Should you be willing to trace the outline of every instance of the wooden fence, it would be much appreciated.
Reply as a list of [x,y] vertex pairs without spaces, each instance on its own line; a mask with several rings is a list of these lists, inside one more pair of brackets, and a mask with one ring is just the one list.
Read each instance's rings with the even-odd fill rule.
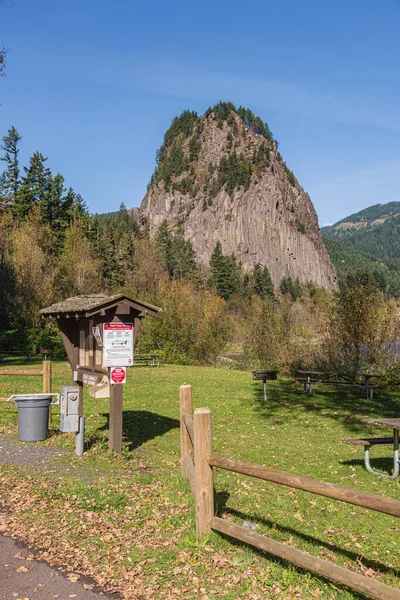
[[[32,377],[30,376],[38,377],[42,377],[43,385],[43,392],[48,393],[52,391],[52,362],[47,360],[42,362],[42,370],[4,370],[0,369],[0,376],[19,376]],[[0,402],[7,402],[7,398],[0,398]]]
[[224,519],[214,516],[214,494],[213,467],[234,472],[330,498],[390,515],[400,518],[400,501],[353,489],[274,469],[267,467],[217,455],[212,453],[212,435],[211,412],[209,408],[199,408],[192,412],[192,391],[190,385],[183,385],[180,389],[180,429],[182,474],[189,480],[195,502],[196,512],[196,533],[199,538],[216,531],[239,540],[333,581],[379,600],[400,600],[400,589],[395,589],[357,573],[288,546]]

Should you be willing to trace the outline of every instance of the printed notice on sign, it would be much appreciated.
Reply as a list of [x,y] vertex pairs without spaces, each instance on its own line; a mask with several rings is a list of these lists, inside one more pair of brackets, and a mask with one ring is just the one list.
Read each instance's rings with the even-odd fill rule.
[[110,368],[110,380],[111,384],[125,384],[126,382],[126,368],[124,367],[114,367]]
[[134,329],[132,323],[104,323],[103,328],[103,367],[120,367],[131,366],[133,362],[133,333]]

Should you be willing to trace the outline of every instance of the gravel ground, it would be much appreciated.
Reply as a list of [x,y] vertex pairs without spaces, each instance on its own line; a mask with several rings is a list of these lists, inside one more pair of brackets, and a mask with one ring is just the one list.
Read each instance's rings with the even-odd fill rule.
[[0,439],[0,464],[36,465],[44,464],[62,455],[63,451],[59,448],[55,447],[49,447],[37,446],[31,443],[25,443],[8,440]]

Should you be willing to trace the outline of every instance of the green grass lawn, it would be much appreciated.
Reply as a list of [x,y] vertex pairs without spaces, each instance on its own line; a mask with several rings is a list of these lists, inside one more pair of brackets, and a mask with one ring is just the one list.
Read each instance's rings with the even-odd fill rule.
[[[108,400],[94,400],[85,395],[86,451],[82,458],[74,456],[74,434],[58,434],[58,411],[54,410],[52,435],[42,446],[57,446],[63,450],[55,460],[36,465],[1,464],[1,497],[6,516],[7,530],[39,547],[48,560],[62,563],[75,572],[91,575],[97,583],[121,593],[126,599],[175,598],[265,599],[270,598],[357,598],[361,596],[215,533],[201,544],[195,537],[194,506],[188,482],[182,478],[179,463],[179,386],[184,383],[192,384],[194,408],[209,406],[213,421],[213,448],[216,453],[371,492],[400,500],[399,480],[391,481],[368,474],[363,465],[363,449],[341,444],[343,438],[371,435],[383,436],[391,433],[362,423],[363,416],[400,416],[400,394],[377,393],[373,400],[362,399],[355,389],[316,387],[311,398],[288,378],[268,383],[268,401],[264,404],[262,382],[252,382],[251,373],[233,370],[169,365],[157,368],[139,367],[130,370],[124,392],[124,448],[121,456],[112,456],[107,449]],[[214,475],[217,513],[236,522],[250,521],[258,532],[335,563],[363,573],[394,587],[400,587],[399,521],[393,517],[236,474],[217,470]],[[0,398],[14,393],[41,391],[41,378],[0,377]],[[15,407],[0,403],[0,439],[17,439],[17,415]],[[389,472],[391,464],[391,447],[372,448],[372,467]],[[53,391],[70,383],[70,370],[64,362],[53,365]]]

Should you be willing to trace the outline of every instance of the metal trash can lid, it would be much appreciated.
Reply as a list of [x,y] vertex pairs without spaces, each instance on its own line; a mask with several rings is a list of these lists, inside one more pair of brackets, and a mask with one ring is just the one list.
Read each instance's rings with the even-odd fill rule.
[[19,407],[31,407],[31,408],[35,407],[39,408],[42,407],[46,407],[51,404],[52,396],[49,394],[22,394],[14,396],[14,406]]
[[38,400],[51,399],[51,394],[48,394],[45,393],[41,394],[18,394],[13,396],[13,397],[16,401],[19,400]]

